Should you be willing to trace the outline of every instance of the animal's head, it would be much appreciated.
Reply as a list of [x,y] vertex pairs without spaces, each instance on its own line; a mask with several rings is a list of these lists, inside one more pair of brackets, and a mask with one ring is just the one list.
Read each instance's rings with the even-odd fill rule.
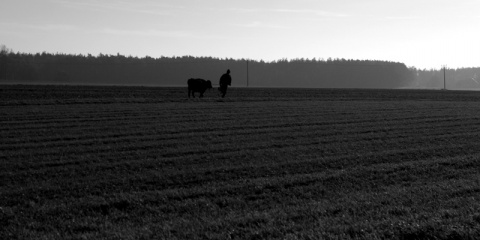
[[212,85],[211,81],[209,79],[208,81],[207,79],[206,84],[207,89],[209,89],[213,88]]

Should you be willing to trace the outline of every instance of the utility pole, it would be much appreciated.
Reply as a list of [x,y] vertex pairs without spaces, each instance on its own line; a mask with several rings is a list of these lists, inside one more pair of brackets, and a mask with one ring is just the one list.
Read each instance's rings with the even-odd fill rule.
[[247,88],[249,85],[249,62],[248,58],[246,62],[247,66]]
[[446,65],[444,65],[443,68],[444,72],[443,70],[444,74],[444,90],[446,90]]

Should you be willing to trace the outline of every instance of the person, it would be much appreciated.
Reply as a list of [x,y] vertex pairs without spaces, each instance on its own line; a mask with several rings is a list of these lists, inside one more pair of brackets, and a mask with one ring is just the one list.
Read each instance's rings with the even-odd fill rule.
[[224,98],[226,94],[228,86],[231,85],[231,79],[232,81],[230,74],[230,70],[228,69],[226,73],[221,76],[219,83],[220,87],[217,89],[220,91],[222,99],[223,98]]

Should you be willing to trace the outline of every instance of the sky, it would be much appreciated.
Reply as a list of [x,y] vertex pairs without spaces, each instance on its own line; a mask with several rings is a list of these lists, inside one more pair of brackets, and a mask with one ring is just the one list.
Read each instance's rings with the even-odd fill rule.
[[15,52],[30,53],[44,52],[74,54],[120,54],[128,56],[153,57],[190,56],[261,60],[268,61],[299,58],[318,59],[338,58],[362,60],[379,60],[405,63],[408,67],[439,69],[445,65],[449,68],[480,67],[480,0],[266,0],[0,0],[0,43]]

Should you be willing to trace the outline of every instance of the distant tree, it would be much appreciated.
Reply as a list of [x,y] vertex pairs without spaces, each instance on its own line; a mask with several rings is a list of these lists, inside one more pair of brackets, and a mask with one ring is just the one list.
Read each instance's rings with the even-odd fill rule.
[[5,46],[6,45],[1,44],[0,47],[0,79],[4,79],[5,80],[9,77],[7,76],[8,72],[8,63],[9,59],[8,58],[9,56],[12,52],[13,51]]
[[7,48],[6,45],[2,44],[0,46],[0,55],[7,55],[13,52],[12,49]]

